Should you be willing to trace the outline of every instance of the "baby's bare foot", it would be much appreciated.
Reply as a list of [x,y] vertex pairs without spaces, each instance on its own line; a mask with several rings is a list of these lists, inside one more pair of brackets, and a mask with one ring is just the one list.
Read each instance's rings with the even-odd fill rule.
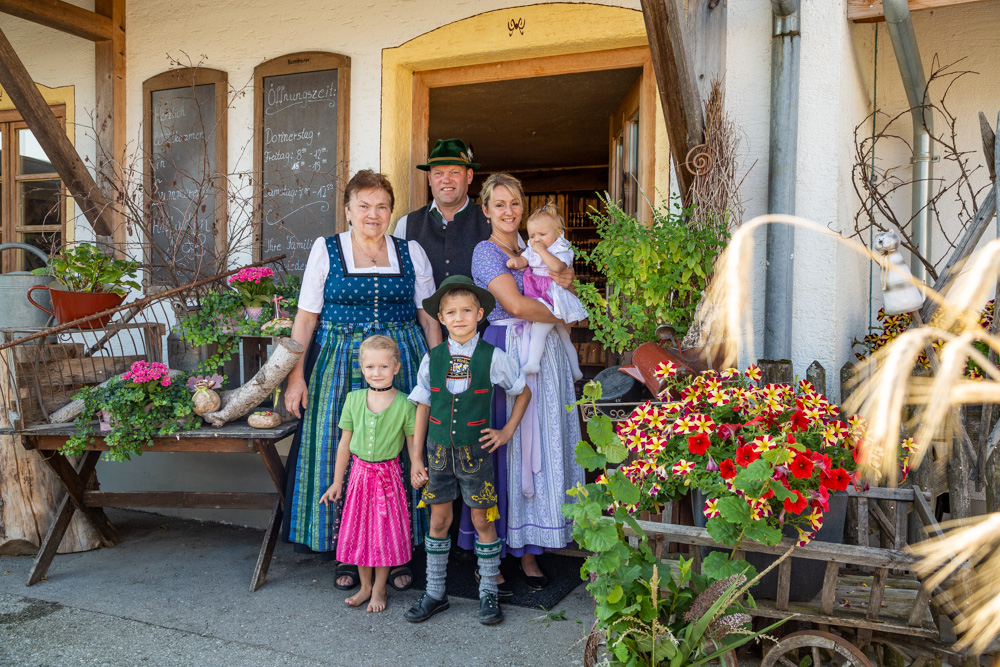
[[382,589],[380,592],[372,591],[371,598],[367,608],[367,613],[378,613],[383,611],[387,605],[387,598],[385,589]]
[[[355,607],[362,605],[372,597],[372,592],[371,588],[362,588],[359,592],[352,596],[345,599],[346,604]],[[384,593],[383,595],[383,602],[384,600]]]

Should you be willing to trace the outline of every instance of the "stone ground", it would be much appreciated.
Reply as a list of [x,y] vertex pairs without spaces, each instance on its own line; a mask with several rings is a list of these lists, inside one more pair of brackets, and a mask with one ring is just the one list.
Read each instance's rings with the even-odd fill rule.
[[582,665],[583,638],[593,623],[593,604],[581,584],[554,609],[567,620],[549,620],[543,612],[514,606],[504,606],[506,618],[500,626],[484,627],[475,620],[478,602],[452,597],[451,609],[418,626],[403,621],[402,614],[420,593],[390,591],[388,610],[376,615],[345,606],[343,592],[334,589],[331,565],[292,552],[291,546],[279,542],[266,584],[254,594],[248,590],[262,535],[261,531],[124,510],[107,511],[125,539],[117,548],[57,556],[43,581],[30,588],[24,585],[33,560],[29,557],[0,557],[0,665],[12,667],[128,667],[142,665],[198,667],[350,665]]

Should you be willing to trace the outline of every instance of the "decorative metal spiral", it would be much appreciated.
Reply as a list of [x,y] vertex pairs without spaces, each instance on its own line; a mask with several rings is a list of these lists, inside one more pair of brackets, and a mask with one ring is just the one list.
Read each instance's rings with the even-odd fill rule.
[[686,156],[684,165],[689,172],[697,176],[702,176],[710,172],[714,166],[714,162],[712,156],[706,152],[706,144],[698,144],[690,149]]

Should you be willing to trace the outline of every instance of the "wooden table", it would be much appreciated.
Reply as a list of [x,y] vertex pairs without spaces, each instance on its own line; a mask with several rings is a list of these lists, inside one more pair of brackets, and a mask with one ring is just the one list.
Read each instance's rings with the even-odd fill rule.
[[98,532],[103,546],[112,547],[122,539],[103,511],[103,507],[209,508],[271,510],[249,591],[254,592],[264,583],[282,520],[284,496],[284,466],[275,448],[276,443],[294,432],[297,422],[288,422],[272,429],[253,429],[243,420],[216,429],[206,426],[200,429],[180,432],[173,436],[154,438],[152,452],[258,453],[272,480],[276,493],[244,492],[165,492],[159,491],[111,492],[87,489],[95,477],[95,468],[103,452],[109,449],[99,434],[75,467],[59,450],[75,432],[75,425],[44,425],[19,430],[24,448],[36,450],[55,473],[66,492],[58,504],[54,520],[40,547],[26,583],[30,587],[44,577],[75,511],[82,512]]

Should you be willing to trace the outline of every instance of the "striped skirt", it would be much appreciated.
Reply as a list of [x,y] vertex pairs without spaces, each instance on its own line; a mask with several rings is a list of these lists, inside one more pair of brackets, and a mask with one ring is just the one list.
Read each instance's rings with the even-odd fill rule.
[[[289,456],[288,483],[286,487],[286,511],[289,541],[306,546],[316,552],[335,552],[341,520],[341,503],[319,505],[319,498],[333,482],[337,447],[342,433],[338,425],[346,396],[350,391],[366,387],[358,361],[360,343],[369,336],[379,334],[389,336],[400,346],[402,366],[394,384],[399,391],[409,393],[415,385],[420,362],[427,349],[422,329],[413,321],[402,323],[377,322],[365,325],[340,325],[321,321],[315,334],[307,362],[308,403],[299,426],[300,430]],[[429,526],[426,509],[416,509],[420,494],[409,485],[410,466],[407,450],[403,449],[400,459],[402,475],[411,524],[410,532],[415,545],[421,541]],[[348,483],[352,472],[349,466],[347,476]]]
[[369,462],[352,455],[351,474],[344,500],[341,526],[337,549],[337,561],[367,567],[386,567],[406,564],[411,560],[410,529],[405,492],[398,459],[378,462]]

